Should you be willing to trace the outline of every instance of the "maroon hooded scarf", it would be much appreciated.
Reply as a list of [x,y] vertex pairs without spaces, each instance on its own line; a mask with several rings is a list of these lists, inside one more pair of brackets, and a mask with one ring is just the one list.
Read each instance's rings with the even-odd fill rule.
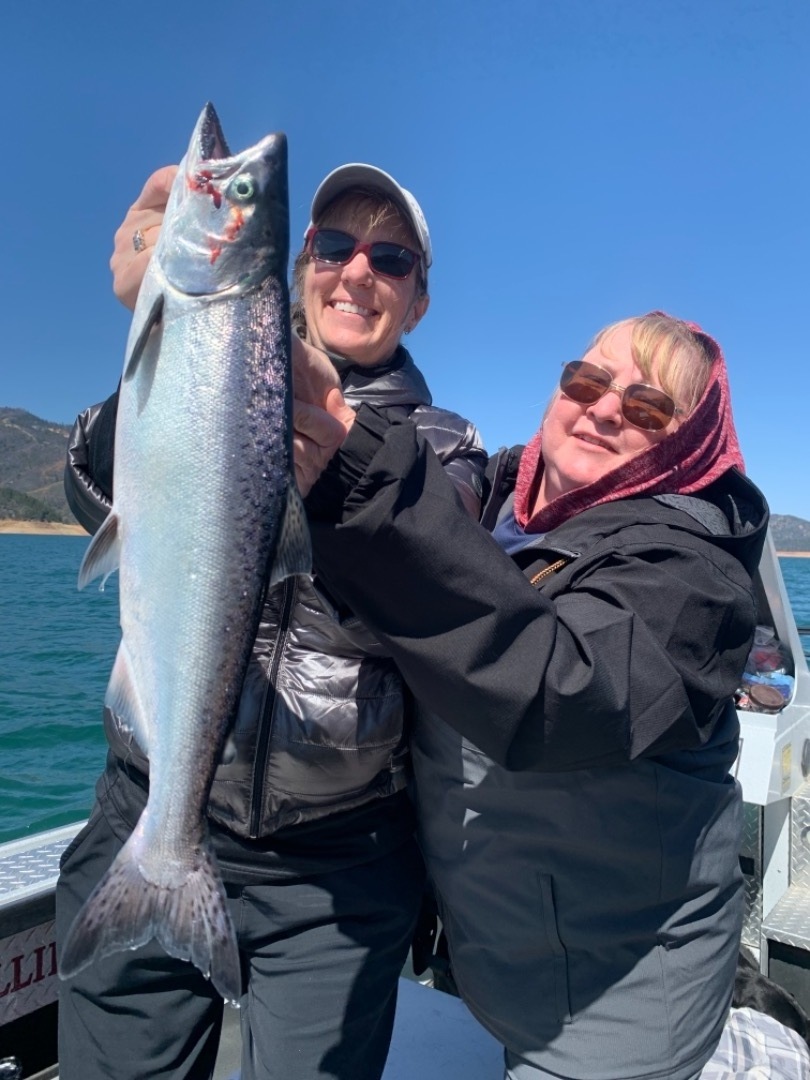
[[639,494],[690,494],[705,488],[733,466],[744,472],[744,465],[732,416],[726,364],[719,344],[692,322],[685,324],[697,334],[713,359],[709,382],[701,399],[691,414],[674,433],[590,484],[563,494],[532,516],[531,511],[544,466],[541,451],[542,427],[526,446],[522,456],[516,481],[514,508],[516,522],[528,533],[547,532],[576,514],[595,505]]

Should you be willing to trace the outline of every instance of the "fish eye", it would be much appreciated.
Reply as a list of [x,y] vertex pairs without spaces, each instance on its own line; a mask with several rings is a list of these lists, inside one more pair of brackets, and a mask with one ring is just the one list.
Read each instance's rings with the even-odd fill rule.
[[231,195],[242,202],[252,198],[255,190],[252,178],[248,175],[242,175],[235,178],[231,186]]

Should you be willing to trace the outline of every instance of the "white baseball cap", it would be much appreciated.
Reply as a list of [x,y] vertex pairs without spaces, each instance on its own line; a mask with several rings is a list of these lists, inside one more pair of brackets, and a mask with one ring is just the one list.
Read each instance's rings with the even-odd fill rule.
[[311,218],[307,233],[328,204],[344,191],[357,188],[376,191],[392,199],[400,206],[412,228],[421,248],[426,268],[432,264],[432,250],[428,226],[420,205],[410,191],[401,186],[390,174],[372,165],[361,163],[349,163],[335,169],[327,175],[316,190],[311,207]]

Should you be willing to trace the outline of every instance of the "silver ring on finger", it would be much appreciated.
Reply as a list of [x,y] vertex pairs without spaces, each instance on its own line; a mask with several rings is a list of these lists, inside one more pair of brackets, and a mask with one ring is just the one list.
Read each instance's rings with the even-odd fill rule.
[[132,241],[134,250],[138,253],[144,250],[147,246],[142,229],[136,229],[133,235]]

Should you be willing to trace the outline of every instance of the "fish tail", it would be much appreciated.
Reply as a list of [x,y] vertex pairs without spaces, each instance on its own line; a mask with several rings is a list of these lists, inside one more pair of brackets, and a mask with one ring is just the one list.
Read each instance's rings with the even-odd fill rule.
[[124,847],[75,918],[60,951],[59,976],[64,979],[73,976],[95,960],[117,952],[136,948],[155,938],[171,956],[192,962],[213,984],[226,1001],[238,1003],[241,993],[241,975],[239,955],[234,928],[226,906],[226,897],[210,847],[206,844],[199,852],[197,862],[180,885],[171,888],[147,881],[139,866],[139,848],[134,835]]

